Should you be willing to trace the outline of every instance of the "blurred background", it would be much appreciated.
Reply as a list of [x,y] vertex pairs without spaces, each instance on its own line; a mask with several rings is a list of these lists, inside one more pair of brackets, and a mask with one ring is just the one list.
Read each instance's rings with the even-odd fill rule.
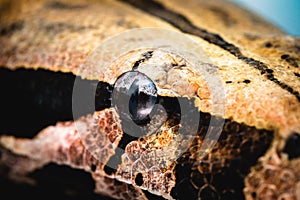
[[300,0],[230,0],[237,3],[249,10],[253,11],[269,21],[276,25],[288,34],[296,36],[300,36],[300,22],[299,24],[300,16]]

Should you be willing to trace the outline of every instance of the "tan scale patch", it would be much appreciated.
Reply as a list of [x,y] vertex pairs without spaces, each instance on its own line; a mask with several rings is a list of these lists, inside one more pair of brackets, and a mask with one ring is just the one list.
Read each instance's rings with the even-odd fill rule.
[[135,179],[138,173],[141,173],[143,177],[143,181],[142,185],[138,186],[142,189],[145,189],[153,193],[166,198],[170,198],[170,192],[172,188],[175,184],[175,175],[173,171],[174,161],[181,155],[176,155],[177,151],[176,151],[180,145],[179,139],[175,139],[176,135],[175,131],[171,129],[166,130],[162,127],[157,133],[147,137],[142,138],[137,141],[133,141],[126,146],[125,152],[122,156],[122,163],[117,170],[116,177],[119,180],[126,182],[131,183],[136,186]]
[[284,154],[279,155],[275,153],[267,159],[260,161],[258,165],[253,168],[250,173],[245,180],[246,187],[245,187],[244,191],[247,200],[258,199],[280,199],[295,200],[299,199],[300,171],[299,165],[300,163],[300,158],[296,159],[288,160]]
[[95,112],[93,116],[89,117],[90,121],[89,123],[85,122],[86,118],[84,117],[80,120],[76,122],[76,127],[78,131],[83,144],[90,154],[94,156],[103,167],[107,163],[111,156],[115,154],[115,149],[117,148],[118,144],[121,139],[123,133],[121,127],[120,121],[116,112],[113,108],[109,108],[99,112]]
[[[111,36],[132,28],[141,27],[159,27],[172,28],[166,23],[160,22],[138,11],[117,2],[104,0],[100,2],[92,0],[85,2],[77,1],[79,5],[87,5],[81,9],[50,9],[48,5],[50,1],[32,1],[19,5],[20,9],[17,13],[13,9],[11,12],[3,13],[2,17],[6,19],[7,24],[22,21],[23,26],[20,30],[0,36],[0,45],[5,48],[0,48],[0,65],[13,69],[17,67],[38,68],[50,69],[53,71],[58,71],[78,73],[78,67],[85,62],[90,53],[106,39]],[[93,71],[89,71],[86,75],[90,79],[98,79],[97,68]],[[12,7],[22,3],[17,0],[11,1]],[[2,28],[8,25],[6,24],[1,24]],[[73,4],[76,4],[76,0]]]
[[234,44],[242,49],[246,46],[242,43],[243,41],[240,37],[246,34],[249,35],[258,35],[264,37],[269,34],[274,35],[282,36],[283,32],[278,28],[269,22],[258,16],[236,5],[232,2],[228,1],[210,0],[212,1],[200,0],[192,0],[187,3],[183,1],[178,0],[172,1],[162,0],[158,0],[169,9],[183,15],[195,25],[204,29],[211,32],[219,34],[223,38],[227,41]]

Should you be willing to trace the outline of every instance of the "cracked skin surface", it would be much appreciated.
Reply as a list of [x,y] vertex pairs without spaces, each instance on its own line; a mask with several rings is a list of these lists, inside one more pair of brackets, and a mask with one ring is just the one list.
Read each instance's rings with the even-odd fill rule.
[[[251,169],[245,178],[245,187],[243,191],[246,199],[275,199],[284,197],[288,199],[300,199],[300,185],[299,158],[290,159],[284,151],[287,141],[295,134],[300,133],[300,108],[299,97],[300,87],[299,50],[299,39],[286,35],[275,27],[256,16],[227,2],[216,1],[190,1],[186,3],[179,1],[170,2],[166,1],[157,1],[164,7],[185,17],[196,26],[218,35],[228,42],[239,48],[243,55],[261,62],[267,66],[267,72],[263,73],[223,48],[206,39],[190,33],[185,34],[199,43],[211,61],[218,69],[218,73],[225,85],[226,100],[224,118],[258,128],[274,132],[274,139],[266,152]],[[143,52],[133,51],[113,62],[109,69],[93,68],[88,68],[84,71],[78,71],[79,66],[84,63],[93,50],[106,39],[111,36],[133,28],[156,27],[178,31],[182,31],[159,17],[149,14],[126,3],[115,1],[63,1],[59,2],[43,1],[30,1],[26,4],[15,1],[4,1],[1,14],[0,45],[5,48],[0,49],[0,65],[5,68],[14,69],[20,68],[35,69],[41,68],[53,71],[70,72],[88,79],[98,80],[112,83],[122,72],[127,71]],[[125,193],[116,193],[125,183],[115,184],[109,189],[104,189],[104,182],[116,181],[102,172],[103,166],[94,160],[80,140],[72,122],[59,122],[56,126],[47,128],[40,132],[34,140],[18,139],[8,136],[1,136],[1,163],[11,168],[11,178],[20,179],[19,174],[23,175],[51,161],[87,171],[91,173],[96,183],[96,192],[116,198],[126,198]],[[184,61],[188,67],[173,71],[174,78],[164,82],[157,81],[156,83],[160,89],[164,89],[165,95],[188,96],[196,98],[195,105],[203,112],[211,113],[209,93],[204,81],[199,78],[194,66],[189,65],[188,61]],[[141,64],[141,70],[153,67],[153,63],[160,63],[165,62],[165,66],[182,65],[182,60],[171,54],[165,54],[154,51],[153,58]],[[139,187],[133,187],[129,184],[127,191],[132,191],[131,196],[142,199],[146,197]],[[164,197],[170,198],[168,187],[156,190],[163,193]],[[135,182],[124,177],[118,180],[128,183]],[[85,124],[89,124],[90,116],[80,120]],[[278,81],[291,87],[293,91],[279,85]],[[94,162],[97,167],[94,173],[89,162]],[[170,183],[169,187],[173,186],[174,176],[165,182]],[[10,164],[11,158],[15,158],[18,165]],[[57,146],[49,145],[52,141],[56,141]],[[154,80],[155,74],[146,74]],[[36,154],[36,148],[43,150]],[[219,151],[226,153],[226,148]],[[107,54],[116,50],[112,48]],[[273,76],[277,81],[271,81]],[[270,178],[267,174],[274,174]],[[170,169],[175,168],[170,164]],[[174,83],[174,79],[179,81]]]

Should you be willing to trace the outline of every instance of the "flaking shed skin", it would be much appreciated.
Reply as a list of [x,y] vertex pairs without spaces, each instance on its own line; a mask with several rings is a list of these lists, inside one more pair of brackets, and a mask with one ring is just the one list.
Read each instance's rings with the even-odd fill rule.
[[[88,81],[100,81],[99,91],[103,99],[110,92],[115,81],[121,74],[131,69],[138,62],[137,70],[144,73],[154,81],[165,103],[175,97],[185,100],[192,100],[200,115],[199,128],[196,136],[184,154],[173,162],[163,164],[163,168],[156,169],[151,167],[149,150],[156,149],[163,151],[172,139],[183,140],[189,138],[177,138],[172,134],[177,130],[160,129],[159,134],[125,142],[124,135],[118,113],[104,101],[96,112],[84,115],[75,121],[86,131],[83,137],[79,135],[68,108],[62,113],[56,110],[54,115],[28,134],[27,124],[19,127],[10,121],[13,127],[7,126],[6,114],[16,119],[23,114],[21,110],[4,111],[5,105],[1,105],[3,110],[0,141],[1,151],[0,163],[3,176],[18,182],[34,183],[33,173],[52,163],[77,169],[90,173],[94,183],[95,193],[117,199],[152,199],[156,198],[177,199],[189,198],[216,199],[300,199],[299,141],[300,127],[300,96],[299,39],[285,34],[271,24],[247,11],[229,2],[216,0],[212,1],[197,0],[181,1],[92,1],[29,1],[25,4],[21,1],[1,1],[0,42],[1,90],[15,98],[14,93],[10,93],[9,89],[19,89],[13,83],[20,80],[22,87],[22,80],[12,77],[33,77],[27,79],[41,83],[35,89],[57,80],[56,85],[48,90],[67,91],[61,95],[68,100],[71,95],[73,82],[76,76]],[[132,28],[156,27],[180,32],[198,43],[212,62],[210,67],[218,69],[218,73],[224,83],[226,98],[224,115],[220,116],[214,114],[210,105],[210,94],[205,82],[197,75],[195,67],[186,60],[170,52],[163,52],[159,49],[133,50],[111,62],[108,68],[86,67],[83,72],[79,67],[84,64],[94,49],[111,36]],[[216,127],[209,127],[207,122],[212,118],[224,119],[225,123],[220,135],[220,139],[206,157],[201,158],[197,157],[203,140],[203,134]],[[139,156],[121,160],[116,170],[110,171],[106,166],[112,156],[118,155],[115,146],[123,146],[126,153]],[[109,156],[99,162],[86,147],[87,142],[97,145],[99,154],[105,150]],[[152,69],[153,63],[168,75],[168,79],[161,79],[154,73],[158,68]],[[61,111],[60,100],[53,106]],[[119,49],[110,49],[107,53],[115,52]],[[49,99],[60,97],[58,93]],[[0,101],[8,104],[4,97]],[[99,125],[100,129],[95,129],[95,124]],[[159,159],[153,163],[161,164]],[[25,100],[31,102],[31,97]]]

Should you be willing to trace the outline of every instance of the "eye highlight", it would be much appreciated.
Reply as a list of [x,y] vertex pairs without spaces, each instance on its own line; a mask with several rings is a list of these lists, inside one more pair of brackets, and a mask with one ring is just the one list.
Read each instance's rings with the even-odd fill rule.
[[117,109],[120,115],[120,119],[131,120],[136,124],[141,126],[146,124],[150,122],[150,114],[154,107],[157,100],[157,90],[155,85],[151,79],[144,74],[140,72],[136,71],[130,71],[121,75],[117,80],[114,85],[114,89],[113,94],[112,103]]

